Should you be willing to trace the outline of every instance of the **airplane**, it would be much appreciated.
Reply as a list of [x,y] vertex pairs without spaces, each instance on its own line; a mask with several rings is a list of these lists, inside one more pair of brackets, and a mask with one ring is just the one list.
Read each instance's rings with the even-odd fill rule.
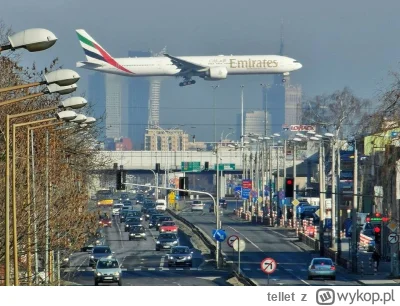
[[169,76],[182,77],[184,81],[179,83],[180,86],[185,86],[197,83],[192,77],[199,77],[207,81],[216,81],[226,79],[228,75],[282,74],[286,77],[290,72],[302,69],[302,64],[296,60],[285,56],[273,55],[239,55],[197,56],[174,56],[165,53],[160,57],[154,57],[114,58],[103,48],[83,29],[76,30],[81,45],[86,56],[86,61],[77,62],[77,67],[91,70],[120,75],[134,77]]

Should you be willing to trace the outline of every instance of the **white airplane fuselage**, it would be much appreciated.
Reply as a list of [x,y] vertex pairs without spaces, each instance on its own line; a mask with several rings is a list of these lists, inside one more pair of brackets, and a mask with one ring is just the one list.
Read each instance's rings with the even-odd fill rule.
[[[303,66],[294,59],[288,57],[275,55],[244,55],[238,56],[232,55],[226,56],[221,55],[217,56],[183,56],[178,58],[201,66],[216,67],[225,67],[229,75],[266,74],[285,74],[299,69]],[[131,72],[125,72],[105,62],[96,65],[92,65],[87,62],[78,62],[78,67],[102,72],[134,77],[167,76],[176,76],[187,75],[188,71],[184,71],[173,64],[170,58],[166,57],[136,57],[134,58],[115,58],[117,63]],[[193,72],[193,76],[197,76],[197,72]]]

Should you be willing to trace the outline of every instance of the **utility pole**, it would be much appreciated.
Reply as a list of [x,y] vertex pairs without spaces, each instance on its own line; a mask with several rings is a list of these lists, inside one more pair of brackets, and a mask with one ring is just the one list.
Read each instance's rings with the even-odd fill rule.
[[320,140],[319,155],[319,188],[320,214],[319,232],[320,246],[320,256],[324,256],[324,228],[325,208],[325,176],[324,155],[325,157],[324,150],[324,144],[322,140]]
[[45,282],[47,286],[49,283],[49,229],[49,133],[47,129],[46,134],[46,175],[46,181],[45,202],[45,219],[46,217],[45,224],[45,273]]
[[351,243],[352,265],[352,270],[353,272],[357,272],[357,242],[358,238],[357,223],[358,200],[358,154],[356,142],[356,140],[354,137],[354,164],[353,187],[353,197],[352,220],[352,224]]
[[33,210],[34,239],[34,251],[35,273],[35,284],[38,285],[39,266],[38,247],[38,243],[37,222],[36,197],[36,183],[35,160],[34,139],[34,132],[35,131],[31,130],[31,140],[32,162],[32,198]]
[[[296,160],[297,150],[295,141],[293,141],[293,200],[297,199],[297,195],[296,190],[297,192],[296,186],[297,182],[296,184],[297,169]],[[296,209],[293,209],[293,219],[294,221],[297,220],[297,214]]]
[[[219,191],[219,150],[218,143],[216,143],[216,170],[216,187],[217,198],[215,206],[216,220],[216,228],[217,230],[221,228],[220,219],[219,200],[220,196]],[[216,261],[217,269],[220,269],[220,250],[221,246],[219,241],[217,241],[216,244]]]
[[216,147],[217,145],[217,136],[216,119],[216,107],[215,90],[220,86],[218,85],[214,85],[212,86],[213,90],[213,101],[214,117],[214,141]]
[[243,88],[244,90],[244,85],[241,85],[241,119],[241,149],[243,154],[244,146],[244,95]]
[[272,168],[272,147],[273,146],[269,145],[269,153],[268,172],[268,181],[269,191],[270,203],[269,207],[270,211],[270,217],[271,223],[273,222],[273,202],[272,179],[272,174],[271,176]]
[[336,148],[335,144],[336,138],[332,140],[331,153],[332,158],[331,179],[331,218],[332,222],[331,239],[332,243],[331,241],[332,248],[336,250],[336,197]]

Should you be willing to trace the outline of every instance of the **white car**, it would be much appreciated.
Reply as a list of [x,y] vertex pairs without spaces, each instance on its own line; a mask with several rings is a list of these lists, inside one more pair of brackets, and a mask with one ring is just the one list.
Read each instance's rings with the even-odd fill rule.
[[191,205],[191,209],[192,213],[194,211],[203,211],[204,207],[205,204],[201,201],[199,200],[194,200]]
[[121,210],[123,206],[124,208],[124,204],[120,203],[116,203],[118,204],[114,204],[112,210],[112,216],[118,216],[120,214],[120,210]]

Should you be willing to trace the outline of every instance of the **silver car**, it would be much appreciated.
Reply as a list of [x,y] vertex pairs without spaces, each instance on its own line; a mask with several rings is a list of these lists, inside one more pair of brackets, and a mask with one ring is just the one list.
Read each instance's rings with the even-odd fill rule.
[[112,216],[119,216],[120,212],[120,211],[122,208],[123,206],[124,208],[124,204],[120,203],[117,203],[113,205],[112,212]]
[[107,258],[102,258],[98,260],[94,273],[94,283],[96,287],[100,283],[105,283],[107,282],[112,283],[117,282],[119,286],[122,286],[122,271],[118,262],[117,259],[113,258],[114,257],[111,257]]
[[169,267],[173,265],[177,266],[178,265],[187,265],[192,268],[192,264],[193,252],[190,251],[189,247],[185,246],[176,246],[171,248],[171,250],[170,254],[167,254],[168,260],[168,265]]
[[333,280],[337,279],[336,278],[336,268],[331,258],[313,258],[308,269],[308,279],[310,280],[314,278],[329,278]]

